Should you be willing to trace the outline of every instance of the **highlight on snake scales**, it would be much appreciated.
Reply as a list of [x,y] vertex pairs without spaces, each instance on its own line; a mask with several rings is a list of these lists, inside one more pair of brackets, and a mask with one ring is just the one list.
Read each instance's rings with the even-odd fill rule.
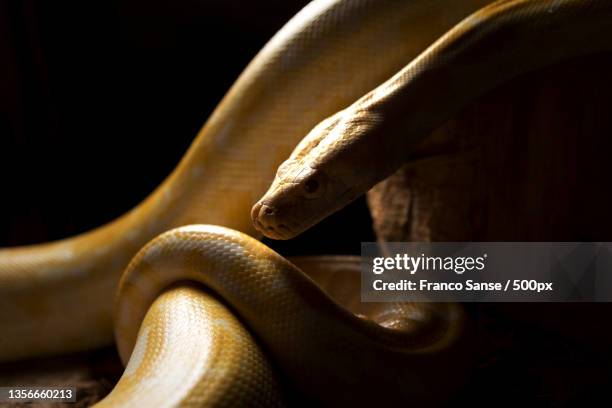
[[29,1],[0,3],[0,184],[0,407],[380,407],[497,406],[588,407],[609,405],[612,380],[612,330],[605,320],[612,312],[612,193],[609,161],[612,140],[612,0],[280,0],[57,2]]

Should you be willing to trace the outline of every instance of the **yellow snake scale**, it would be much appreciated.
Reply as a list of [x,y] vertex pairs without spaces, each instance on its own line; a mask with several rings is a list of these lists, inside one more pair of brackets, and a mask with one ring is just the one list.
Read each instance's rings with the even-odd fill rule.
[[[280,30],[247,67],[203,127],[178,166],[166,180],[136,208],[108,225],[72,238],[46,244],[0,250],[0,361],[86,350],[111,343],[113,334],[127,370],[101,406],[270,406],[287,404],[289,394],[327,405],[435,401],[446,398],[467,376],[469,355],[464,346],[464,316],[459,304],[360,304],[357,258],[335,257],[288,261],[253,238],[259,230],[271,237],[290,238],[336,210],[397,169],[411,146],[473,99],[512,76],[568,57],[610,49],[612,41],[612,0],[356,0],[314,0]],[[312,192],[323,183],[326,193]]]

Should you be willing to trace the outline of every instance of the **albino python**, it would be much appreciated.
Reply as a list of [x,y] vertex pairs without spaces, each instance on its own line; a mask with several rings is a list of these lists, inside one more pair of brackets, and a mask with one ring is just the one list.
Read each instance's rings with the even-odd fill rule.
[[[100,405],[166,406],[187,405],[281,405],[294,393],[325,404],[438,400],[462,384],[469,356],[463,344],[465,323],[461,307],[453,304],[360,304],[356,258],[298,259],[292,264],[254,239],[258,230],[272,238],[290,238],[337,210],[398,168],[429,132],[482,93],[520,73],[578,55],[608,50],[612,45],[612,0],[510,0],[491,3],[486,0],[315,0],[294,17],[258,54],[215,110],[176,169],[143,203],[116,221],[79,236],[47,244],[0,250],[0,361],[84,350],[111,343],[113,334],[113,296],[117,291],[114,319],[115,339],[127,369],[116,387]],[[279,169],[269,191],[250,211]]]

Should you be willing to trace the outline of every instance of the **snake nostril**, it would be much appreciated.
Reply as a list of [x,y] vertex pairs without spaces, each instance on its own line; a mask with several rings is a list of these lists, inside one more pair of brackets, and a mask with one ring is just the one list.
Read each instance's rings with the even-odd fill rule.
[[266,223],[270,223],[276,215],[276,209],[273,207],[268,206],[264,204],[263,204],[260,209],[258,216],[259,220]]

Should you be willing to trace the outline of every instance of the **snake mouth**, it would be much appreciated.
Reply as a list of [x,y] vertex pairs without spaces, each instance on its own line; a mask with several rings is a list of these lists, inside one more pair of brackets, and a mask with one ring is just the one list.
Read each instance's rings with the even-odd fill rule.
[[281,222],[278,218],[278,213],[277,209],[260,202],[258,202],[253,207],[251,213],[252,222],[256,229],[262,233],[268,238],[280,240],[286,240],[294,237],[296,234],[289,226]]

